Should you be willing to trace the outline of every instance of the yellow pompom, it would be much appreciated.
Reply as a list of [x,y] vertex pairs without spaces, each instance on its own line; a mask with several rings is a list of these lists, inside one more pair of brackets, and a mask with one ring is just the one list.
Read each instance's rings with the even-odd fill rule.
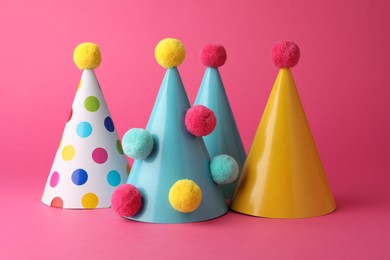
[[157,61],[162,67],[166,68],[170,68],[178,66],[184,61],[185,55],[185,49],[183,45],[179,40],[172,38],[168,38],[161,40],[157,45],[155,49],[155,57]]
[[90,42],[86,42],[86,43],[79,44],[75,49],[74,51],[73,58],[76,65],[79,69],[94,69],[98,67],[100,65],[101,61],[101,53],[99,47],[95,44]]
[[169,201],[173,208],[180,212],[187,213],[195,211],[199,206],[202,199],[202,192],[200,188],[193,180],[183,179],[176,182],[171,188],[169,192]]

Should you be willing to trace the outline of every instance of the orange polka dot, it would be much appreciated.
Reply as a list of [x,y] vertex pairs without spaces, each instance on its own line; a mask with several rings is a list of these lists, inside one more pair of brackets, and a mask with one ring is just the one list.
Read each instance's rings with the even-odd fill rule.
[[51,204],[50,204],[52,207],[63,208],[63,200],[59,197],[55,197],[51,202]]

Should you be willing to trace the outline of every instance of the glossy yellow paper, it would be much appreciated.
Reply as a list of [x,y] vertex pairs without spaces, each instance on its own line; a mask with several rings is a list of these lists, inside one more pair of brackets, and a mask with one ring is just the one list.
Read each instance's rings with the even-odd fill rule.
[[261,217],[278,218],[301,218],[318,216],[333,212],[336,207],[333,197],[328,185],[323,167],[314,141],[290,69],[280,69],[262,118],[243,168],[243,172],[231,204],[231,209],[242,213]]

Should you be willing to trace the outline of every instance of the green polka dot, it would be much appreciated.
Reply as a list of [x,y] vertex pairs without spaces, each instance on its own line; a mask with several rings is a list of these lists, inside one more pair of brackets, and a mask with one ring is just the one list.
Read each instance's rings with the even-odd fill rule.
[[100,106],[100,102],[99,101],[96,97],[92,96],[90,96],[86,98],[84,102],[84,106],[88,112],[94,112],[98,110]]
[[117,149],[119,153],[119,154],[123,155],[124,154],[120,140],[117,140],[116,145]]

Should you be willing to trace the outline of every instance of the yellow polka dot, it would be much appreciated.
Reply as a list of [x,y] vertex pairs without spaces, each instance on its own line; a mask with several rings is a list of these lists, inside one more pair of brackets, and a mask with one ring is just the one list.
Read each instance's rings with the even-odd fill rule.
[[62,143],[62,136],[61,138],[57,149],[59,149],[61,147]]
[[199,206],[201,202],[202,198],[202,192],[200,188],[193,180],[184,179],[176,182],[171,188],[169,192],[169,201],[173,208],[181,212],[186,213],[192,212],[196,210]]
[[63,159],[66,161],[70,161],[75,155],[75,150],[73,146],[71,145],[67,145],[63,148],[62,155]]
[[78,89],[76,90],[79,90],[81,88],[82,84],[82,80],[81,79],[78,85]]
[[82,204],[84,208],[91,209],[96,208],[98,204],[98,197],[93,193],[86,193],[82,198]]

